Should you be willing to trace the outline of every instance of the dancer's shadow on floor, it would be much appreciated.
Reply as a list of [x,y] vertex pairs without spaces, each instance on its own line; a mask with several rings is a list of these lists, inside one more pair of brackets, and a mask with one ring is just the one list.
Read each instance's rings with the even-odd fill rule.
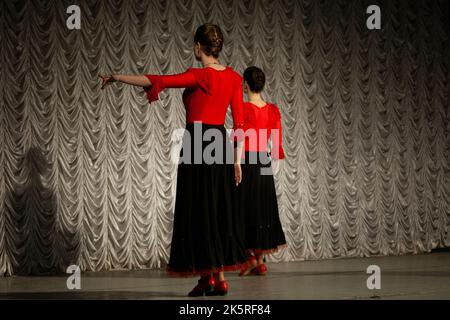
[[76,261],[76,257],[78,245],[78,240],[76,233],[69,231],[69,219],[58,216],[58,202],[54,191],[49,187],[52,176],[52,166],[39,147],[32,147],[19,159],[18,168],[14,177],[13,188],[8,198],[10,205],[4,214],[14,227],[9,230],[7,249],[12,257],[12,273],[16,275],[54,275],[64,273],[66,267]]

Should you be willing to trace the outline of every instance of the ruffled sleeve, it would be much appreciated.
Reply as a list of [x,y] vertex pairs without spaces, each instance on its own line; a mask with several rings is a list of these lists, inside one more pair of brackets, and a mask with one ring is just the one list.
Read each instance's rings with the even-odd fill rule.
[[281,118],[281,114],[278,108],[274,105],[270,105],[271,109],[271,120],[272,124],[271,133],[272,144],[271,157],[274,159],[284,159],[285,155],[284,150],[282,146],[282,133]]
[[145,90],[147,98],[149,102],[150,103],[159,100],[159,93],[164,90],[163,83],[161,76],[155,75],[145,75],[150,81],[152,86],[144,87],[144,92]]
[[151,74],[145,75],[152,84],[148,87],[144,87],[149,103],[159,100],[159,96],[160,92],[167,88],[186,88],[193,87],[197,86],[197,79],[194,72],[192,70],[194,69],[189,69],[185,72],[180,74],[170,75],[153,75]]

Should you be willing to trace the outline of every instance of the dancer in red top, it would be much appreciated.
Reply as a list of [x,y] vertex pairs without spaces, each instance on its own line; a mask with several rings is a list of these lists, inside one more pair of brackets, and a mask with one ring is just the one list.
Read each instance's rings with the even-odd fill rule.
[[[219,27],[212,24],[204,24],[197,29],[194,39],[194,52],[196,59],[202,63],[203,68],[190,68],[186,72],[176,75],[165,75],[126,76],[122,75],[103,76],[103,87],[112,82],[116,81],[144,87],[150,104],[159,99],[159,93],[166,88],[185,88],[182,99],[186,109],[186,127],[181,154],[182,162],[178,166],[177,185],[173,231],[168,271],[177,274],[200,274],[200,279],[196,287],[190,292],[188,296],[215,295],[225,295],[228,291],[228,285],[224,277],[224,270],[238,270],[247,259],[243,240],[240,236],[236,212],[233,208],[234,187],[241,182],[240,151],[244,142],[240,142],[233,159],[233,149],[224,127],[226,112],[230,103],[235,129],[243,128],[243,108],[242,78],[233,70],[220,64],[218,58],[223,45],[223,36]],[[218,152],[216,150],[210,154],[215,158],[213,164],[204,156],[210,148],[203,137],[209,134],[215,137],[214,144],[222,149]]]
[[[280,221],[272,169],[270,160],[284,159],[285,155],[282,146],[281,117],[279,110],[275,105],[264,101],[260,94],[264,87],[265,81],[265,74],[258,67],[248,67],[244,73],[244,87],[250,101],[244,104],[245,120],[245,160],[242,165],[243,180],[237,191],[238,195],[238,207],[244,220],[245,232],[245,245],[250,258],[241,270],[240,276],[252,274],[257,275],[264,275],[267,269],[263,260],[265,254],[277,251],[281,246],[285,246],[286,242]],[[270,156],[267,152],[269,137],[272,141]]]

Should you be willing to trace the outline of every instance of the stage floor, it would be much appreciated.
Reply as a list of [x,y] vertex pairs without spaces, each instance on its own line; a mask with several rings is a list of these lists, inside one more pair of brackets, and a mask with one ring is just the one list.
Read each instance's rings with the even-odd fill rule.
[[[445,251],[428,254],[402,256],[359,258],[280,263],[267,263],[269,271],[266,276],[239,277],[235,272],[226,274],[231,288],[227,297],[202,297],[196,299],[230,299],[234,300],[275,299],[433,299],[450,299],[450,252]],[[81,274],[81,290],[68,290],[66,284],[67,276],[33,277],[25,277],[17,276],[0,278],[0,299],[171,299],[192,299],[185,296],[196,283],[197,278],[169,278],[163,270],[142,270],[136,271],[86,272]],[[369,290],[366,283],[369,276],[366,271],[369,265],[378,265],[381,270],[381,290]]]

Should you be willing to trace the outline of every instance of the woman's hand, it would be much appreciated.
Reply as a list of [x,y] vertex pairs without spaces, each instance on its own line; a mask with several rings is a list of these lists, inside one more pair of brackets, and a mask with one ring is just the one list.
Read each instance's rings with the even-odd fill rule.
[[234,149],[234,165],[235,177],[236,187],[241,183],[242,179],[242,175],[241,164],[242,154],[244,146],[244,142],[244,140],[237,141],[236,146]]
[[117,81],[118,80],[115,75],[100,75],[100,77],[102,80],[102,84],[101,88],[102,90],[108,85],[112,83]]
[[235,163],[234,165],[235,177],[236,187],[241,183],[242,179],[242,175],[241,164],[239,163]]

